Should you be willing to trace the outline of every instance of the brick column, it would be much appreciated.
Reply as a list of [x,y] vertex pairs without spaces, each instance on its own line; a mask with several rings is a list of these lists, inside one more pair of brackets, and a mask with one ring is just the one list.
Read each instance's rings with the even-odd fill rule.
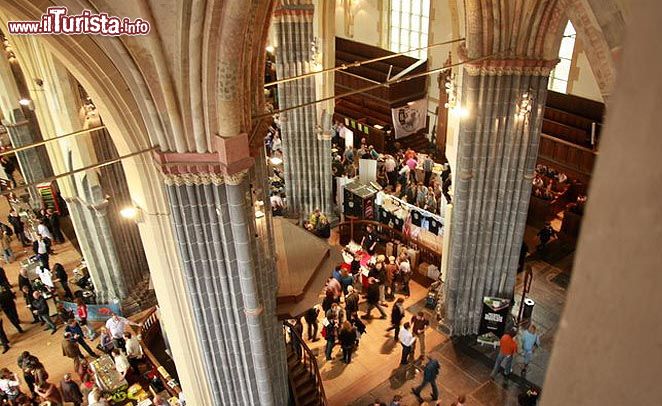
[[[449,250],[443,254],[448,256],[446,287],[446,318],[454,336],[476,333],[480,320],[483,296],[511,297],[514,289],[517,265],[525,228],[533,174],[537,157],[549,71],[555,62],[519,60],[493,60],[477,66],[466,66],[462,82],[462,104],[470,113],[460,124]],[[531,112],[520,114],[519,105],[525,92],[534,97]]]
[[243,135],[221,141],[220,153],[183,153],[179,154],[161,153],[156,156],[164,174],[165,186],[171,209],[176,242],[195,320],[195,327],[202,346],[202,356],[215,404],[238,405],[242,404],[279,405],[287,404],[288,390],[284,349],[276,315],[276,303],[277,279],[273,261],[265,261],[261,258],[270,248],[270,238],[260,239],[257,232],[251,180],[256,178],[256,170],[248,153],[247,137]]

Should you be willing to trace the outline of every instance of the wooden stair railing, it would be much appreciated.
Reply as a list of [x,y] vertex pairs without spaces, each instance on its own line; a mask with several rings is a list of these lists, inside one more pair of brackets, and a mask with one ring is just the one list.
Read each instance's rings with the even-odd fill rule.
[[[289,321],[283,321],[283,334],[286,345],[291,347],[291,351],[288,357],[288,376],[291,389],[294,399],[294,406],[326,406],[328,405],[321,376],[319,370],[315,354],[309,348],[301,336],[294,330],[294,326]],[[300,343],[302,355],[300,359],[295,353],[292,342],[293,339]],[[287,341],[288,331],[290,336],[290,342]],[[289,360],[294,359],[293,365]]]
[[171,386],[170,382],[176,382],[160,363],[157,357],[151,352],[150,347],[156,335],[160,335],[160,324],[158,318],[156,306],[155,305],[140,322],[141,326],[133,328],[139,335],[139,341],[143,351],[144,355],[147,359],[157,370],[163,382],[165,389],[171,397],[177,397],[181,391],[180,385]]

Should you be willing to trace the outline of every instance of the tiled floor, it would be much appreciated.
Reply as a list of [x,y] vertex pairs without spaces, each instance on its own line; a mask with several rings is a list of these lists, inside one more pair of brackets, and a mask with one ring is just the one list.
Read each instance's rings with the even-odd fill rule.
[[[554,265],[535,259],[529,262],[533,266],[534,278],[529,296],[536,301],[533,313],[533,321],[541,335],[542,349],[536,352],[525,378],[520,376],[523,361],[519,355],[515,358],[513,375],[507,381],[500,374],[493,382],[489,377],[497,350],[462,340],[455,342],[440,332],[434,331],[428,333],[427,346],[430,355],[440,361],[441,369],[438,379],[440,405],[450,405],[460,394],[467,397],[467,405],[494,406],[517,405],[517,396],[532,384],[542,386],[551,348],[565,300],[565,289],[551,280],[561,272],[569,272],[572,264],[572,254],[555,255],[557,248],[552,247],[551,252]],[[319,341],[311,346],[319,351],[318,361],[330,405],[368,405],[376,399],[389,403],[395,394],[401,394],[404,405],[419,405],[418,401],[410,390],[422,381],[421,373],[414,368],[402,368],[398,365],[401,346],[385,336],[386,320],[373,320],[368,328],[368,334],[363,337],[355,358],[350,365],[344,365],[339,359],[340,348],[334,349],[335,359],[329,363],[324,360],[324,341]],[[424,297],[428,290],[412,282],[412,295],[406,302],[406,307],[410,307]],[[535,247],[534,241],[537,230],[529,228],[525,234],[529,247]],[[518,279],[516,299],[518,303],[521,296],[522,274]],[[424,401],[431,401],[431,391],[428,386],[423,392]],[[516,314],[518,309],[516,305],[512,313]]]

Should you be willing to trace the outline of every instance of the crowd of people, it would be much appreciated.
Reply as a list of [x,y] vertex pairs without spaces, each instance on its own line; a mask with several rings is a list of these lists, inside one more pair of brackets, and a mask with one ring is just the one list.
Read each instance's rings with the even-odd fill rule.
[[[359,159],[371,159],[377,161],[377,183],[388,193],[393,194],[411,204],[435,214],[440,214],[442,195],[446,202],[451,202],[450,189],[451,185],[450,166],[445,163],[438,179],[432,176],[435,163],[432,154],[420,154],[409,148],[402,148],[400,144],[396,143],[394,153],[380,153],[372,145],[368,145],[365,138],[361,138],[358,148],[353,145],[345,145],[340,135],[343,124],[336,122],[333,133],[332,171],[335,178],[345,176],[351,179],[358,174]],[[422,173],[418,173],[420,168]]]
[[[393,194],[411,204],[435,214],[439,214],[441,210],[442,196],[447,202],[451,201],[450,190],[451,186],[450,165],[444,164],[440,176],[433,176],[433,170],[435,165],[434,156],[430,154],[420,154],[411,149],[401,147],[399,143],[394,143],[395,149],[391,154],[377,151],[372,145],[368,145],[365,138],[361,138],[357,148],[352,144],[346,144],[342,135],[343,123],[335,122],[332,128],[332,159],[333,193],[337,192],[335,178],[340,177],[354,178],[358,173],[360,159],[371,159],[377,161],[377,181],[386,192]],[[286,198],[283,177],[278,165],[274,165],[270,179],[271,186],[270,197],[273,215],[281,215],[286,207]],[[270,127],[265,138],[265,148],[267,156],[283,160],[281,132],[277,120]]]
[[[137,324],[116,314],[108,319],[98,335],[88,321],[87,305],[78,291],[72,292],[65,267],[58,263],[51,265],[53,246],[65,242],[60,226],[60,219],[53,210],[45,209],[35,213],[34,224],[28,224],[14,210],[9,213],[6,224],[1,222],[4,255],[7,263],[11,263],[15,256],[10,246],[14,242],[32,250],[28,252],[38,264],[32,277],[26,268],[21,267],[15,284],[11,283],[4,269],[0,267],[0,308],[20,336],[33,329],[25,326],[28,322],[20,320],[16,298],[19,294],[33,317],[29,324],[41,326],[52,335],[62,332],[60,347],[63,356],[72,360],[70,372],[65,374],[60,382],[55,382],[47,371],[47,366],[35,354],[24,350],[19,353],[15,366],[5,365],[0,371],[0,403],[11,405],[36,405],[45,402],[53,406],[68,402],[74,405],[110,405],[110,401],[104,398],[102,390],[96,385],[95,374],[90,366],[91,361],[105,354],[111,357],[118,373],[130,383],[138,382],[143,383],[150,376],[156,376],[156,372],[149,370],[152,365],[146,362],[138,337],[129,331],[128,326]],[[13,348],[4,330],[3,319],[0,317],[0,340],[5,354]],[[76,303],[75,312],[64,306],[64,300]],[[164,399],[157,397],[154,404],[167,405]]]
[[[65,328],[61,344],[62,355],[73,360],[72,373],[66,373],[58,385],[53,383],[44,363],[35,355],[23,350],[18,357],[16,365],[18,373],[7,367],[0,370],[0,396],[5,403],[11,405],[34,405],[46,402],[53,406],[62,405],[65,401],[75,405],[106,406],[111,404],[103,395],[101,390],[95,383],[95,374],[88,360],[98,358],[99,354],[89,346],[94,337],[93,330],[88,326],[86,304],[79,304],[75,314],[59,306],[58,318],[64,321]],[[138,338],[126,330],[127,325],[138,325],[114,313],[101,330],[101,338],[96,350],[112,356],[118,373],[130,383],[140,381],[140,365],[143,361],[143,351]],[[40,314],[41,322],[48,324],[54,323],[47,318],[49,313]],[[155,404],[166,405],[165,400],[158,398]],[[21,386],[23,382],[27,385],[29,392],[24,392]],[[83,355],[81,347],[88,353],[89,357]],[[40,323],[36,319],[33,323]]]

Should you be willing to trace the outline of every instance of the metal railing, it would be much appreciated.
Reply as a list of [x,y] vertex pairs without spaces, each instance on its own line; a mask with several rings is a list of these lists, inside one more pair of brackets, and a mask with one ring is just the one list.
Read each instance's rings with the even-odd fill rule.
[[[296,332],[293,325],[287,321],[283,321],[283,333],[284,339],[287,345],[287,334],[289,331],[290,339],[289,345],[292,345],[292,339],[296,339],[300,343],[302,356],[299,361],[306,371],[309,373],[315,387],[315,393],[317,397],[317,405],[327,406],[328,404],[326,397],[322,380],[316,358],[301,336]],[[294,402],[295,406],[300,406],[301,403],[297,397],[295,383],[292,374],[288,372],[288,375],[291,388],[294,395]]]

